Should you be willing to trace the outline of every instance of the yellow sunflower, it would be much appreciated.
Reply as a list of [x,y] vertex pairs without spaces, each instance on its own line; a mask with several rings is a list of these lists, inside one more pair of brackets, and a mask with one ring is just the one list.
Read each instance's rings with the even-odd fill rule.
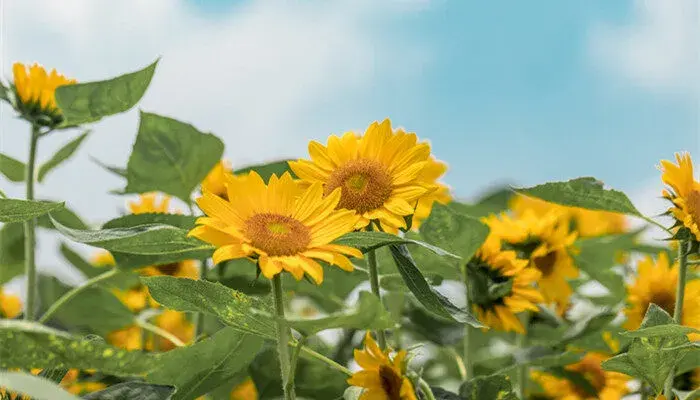
[[22,311],[22,305],[21,301],[19,297],[15,295],[9,294],[3,292],[2,288],[0,288],[0,318],[13,319],[20,315]]
[[132,214],[157,213],[169,213],[171,200],[170,196],[164,195],[160,195],[157,193],[153,192],[139,195],[138,201],[132,201],[128,203],[129,208]]
[[448,204],[452,199],[449,186],[436,181],[447,171],[447,164],[437,160],[433,157],[428,160],[428,164],[421,174],[420,179],[431,182],[435,182],[436,189],[423,196],[419,199],[414,212],[411,226],[413,230],[417,230],[423,220],[427,219],[432,211],[432,207],[435,202],[442,204]]
[[662,160],[659,168],[662,172],[662,181],[667,185],[670,190],[663,190],[663,197],[671,201],[673,204],[669,211],[677,221],[678,226],[684,226],[691,231],[696,240],[700,240],[700,182],[695,181],[693,174],[693,166],[690,153],[675,153],[677,165],[667,160]]
[[[676,288],[678,280],[679,268],[677,263],[671,265],[666,252],[660,252],[655,261],[651,256],[647,256],[638,262],[636,279],[627,287],[628,297],[628,305],[624,312],[627,318],[624,327],[629,330],[638,329],[650,304],[653,303],[660,307],[670,314],[674,314],[676,298]],[[692,280],[686,284],[683,308],[682,325],[700,329],[700,280]],[[689,339],[694,340],[700,339],[700,334],[690,334]]]
[[230,395],[230,400],[258,400],[259,397],[257,389],[252,379],[248,377],[245,381],[233,389]]
[[609,357],[601,353],[589,352],[578,363],[567,366],[566,370],[582,375],[596,390],[597,395],[592,395],[569,380],[539,371],[531,371],[531,378],[541,386],[545,395],[553,400],[619,400],[629,393],[628,387],[629,377],[620,373],[603,370],[601,364]]
[[[418,143],[417,135],[400,130],[392,131],[391,122],[387,119],[381,123],[373,122],[362,137],[348,131],[341,137],[330,135],[326,146],[314,141],[310,142],[308,147],[311,159],[294,161],[288,163],[294,172],[306,185],[317,183],[322,184],[326,196],[339,188],[341,196],[337,207],[354,211],[360,218],[356,227],[360,229],[369,225],[371,221],[377,221],[383,230],[396,233],[399,228],[406,228],[406,218],[414,214],[420,198],[431,195],[443,187],[435,181],[444,171],[444,164],[437,163],[430,155],[430,145],[424,142]],[[436,197],[431,200],[424,200],[420,213],[424,215],[429,214],[430,206]],[[443,193],[439,198],[444,199]]]
[[418,400],[413,385],[406,375],[407,369],[407,352],[403,350],[399,351],[391,358],[391,349],[382,351],[368,332],[365,337],[363,350],[354,349],[354,359],[362,369],[354,374],[347,381],[349,385],[360,387],[365,389],[358,400]]
[[48,74],[44,67],[36,63],[30,66],[18,62],[13,65],[14,90],[18,101],[17,107],[20,112],[29,117],[34,118],[42,115],[51,118],[51,123],[56,123],[60,122],[61,118],[60,112],[57,108],[55,96],[55,91],[58,87],[66,85],[75,84],[76,80],[67,78],[59,73],[54,69]]
[[230,176],[227,183],[228,200],[206,192],[196,202],[207,216],[197,219],[197,225],[189,234],[217,247],[212,258],[215,264],[231,259],[247,257],[256,258],[263,275],[269,279],[284,271],[289,271],[298,281],[306,274],[319,285],[323,280],[323,269],[316,259],[336,265],[345,270],[352,271],[354,266],[346,256],[362,257],[362,253],[357,249],[331,243],[336,239],[352,230],[358,218],[353,211],[335,210],[340,200],[340,190],[335,190],[325,197],[322,185],[317,183],[305,188],[286,172],[279,178],[273,174],[267,185],[256,172],[252,171],[246,176]]
[[202,192],[209,192],[225,199],[227,198],[226,184],[228,175],[232,174],[231,164],[225,160],[222,160],[216,164],[201,183]]
[[541,272],[535,268],[529,267],[528,260],[518,259],[515,251],[502,249],[499,238],[494,235],[490,235],[469,264],[470,272],[477,274],[492,283],[505,287],[508,291],[494,298],[485,294],[491,291],[486,288],[479,290],[475,287],[470,288],[470,299],[474,311],[482,322],[489,327],[504,331],[512,331],[524,334],[525,328],[515,314],[527,311],[538,311],[536,304],[544,301],[542,294],[533,285],[541,277]]
[[540,216],[529,210],[514,218],[504,213],[498,216],[492,214],[484,220],[490,228],[493,235],[502,240],[503,246],[516,251],[520,257],[529,259],[529,266],[542,272],[537,282],[546,303],[555,303],[560,310],[566,309],[573,291],[567,281],[580,275],[571,255],[576,237],[576,233],[570,231],[568,221],[561,211],[554,209]]
[[91,259],[91,264],[95,267],[101,268],[104,267],[111,267],[116,265],[116,262],[112,254],[109,251],[103,250],[94,254]]

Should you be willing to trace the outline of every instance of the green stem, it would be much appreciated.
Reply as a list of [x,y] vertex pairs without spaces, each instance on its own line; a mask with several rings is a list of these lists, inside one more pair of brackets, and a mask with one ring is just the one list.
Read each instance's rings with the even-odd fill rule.
[[[473,376],[473,367],[471,358],[471,326],[468,324],[464,324],[463,352],[462,361],[464,365],[464,379],[469,381]],[[462,269],[463,281],[465,287],[466,307],[467,312],[471,310],[470,293],[470,287],[467,267],[465,264]]]
[[289,341],[291,337],[291,333],[286,324],[285,317],[283,293],[281,278],[281,274],[276,274],[272,280],[272,293],[275,305],[278,342],[278,353],[281,371],[282,380],[282,384],[284,392],[285,400],[295,400],[296,398],[294,385],[289,386],[287,385],[290,381],[291,363],[289,347]]
[[459,372],[461,380],[464,381],[468,380],[467,375],[468,377],[467,369],[465,363],[463,359],[460,355],[459,352],[452,347],[446,347],[445,350],[451,355],[454,360]]
[[[682,324],[684,297],[685,295],[685,289],[687,277],[688,264],[687,259],[688,253],[687,249],[688,245],[688,240],[682,240],[679,244],[678,254],[679,266],[679,273],[676,291],[676,297],[673,316],[675,322],[680,325]],[[672,368],[665,382],[664,394],[669,400],[674,398],[673,389],[673,383],[675,376],[676,368]]]
[[298,341],[298,345],[295,346],[291,357],[291,364],[290,369],[289,380],[286,385],[286,391],[293,391],[295,383],[295,378],[296,370],[298,363],[300,352],[304,345],[307,337],[303,337]]
[[[178,347],[184,347],[185,343],[171,333],[159,327],[141,319],[136,320],[138,326],[144,330],[151,333],[162,337],[168,340]],[[144,348],[145,351],[145,345]]]
[[352,372],[347,368],[345,366],[341,365],[327,357],[307,347],[302,346],[298,342],[293,345],[296,346],[301,347],[301,351],[304,355],[308,357],[322,362],[326,364],[335,370],[345,374],[352,377]]
[[[520,399],[525,399],[527,385],[529,372],[528,364],[523,364],[517,368],[517,388]],[[526,348],[528,345],[528,340],[527,333],[529,326],[530,317],[529,313],[524,313],[521,317],[521,322],[524,326],[525,332],[524,334],[518,334],[516,338],[516,344],[519,350]]]
[[[199,337],[203,332],[204,318],[204,313],[198,312],[195,316],[195,322],[194,341],[196,342]],[[208,259],[202,259],[200,267],[199,276],[200,280],[207,281],[207,267]]]
[[[26,287],[26,305],[24,319],[31,321],[36,320],[37,274],[35,260],[35,233],[36,219],[31,219],[24,222],[24,227],[25,241],[24,245],[25,249],[25,274],[27,278]],[[32,123],[32,127],[28,160],[25,171],[26,195],[26,200],[34,200],[34,181],[37,147],[40,134],[40,130],[38,125]]]
[[54,303],[51,306],[37,322],[45,323],[64,305],[74,298],[83,291],[118,274],[119,271],[116,267],[109,270],[88,280],[81,285],[74,288],[65,294]]
[[670,234],[673,235],[673,232],[672,232],[666,227],[649,217],[644,216],[640,217],[645,221],[660,228],[661,229]]
[[421,379],[419,383],[422,392],[425,396],[425,400],[436,400],[432,391],[432,390],[428,384],[425,380]]
[[[367,254],[368,269],[371,291],[381,300],[378,270],[376,258],[376,254],[375,250],[370,250]],[[378,330],[375,332],[378,340],[378,343],[381,349],[386,349],[387,345],[386,335],[383,330]]]

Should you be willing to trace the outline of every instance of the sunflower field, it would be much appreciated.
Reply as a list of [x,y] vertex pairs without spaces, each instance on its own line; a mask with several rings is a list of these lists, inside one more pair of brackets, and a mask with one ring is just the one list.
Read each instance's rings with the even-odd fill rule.
[[[126,213],[89,225],[65,202],[36,198],[35,189],[56,168],[71,168],[67,162],[101,120],[134,108],[146,91],[159,61],[146,68],[111,79],[82,83],[36,64],[15,63],[11,81],[0,83],[0,96],[28,126],[26,136],[13,133],[13,140],[27,140],[29,153],[22,161],[0,153],[0,180],[26,186],[26,197],[12,198],[0,193],[0,399],[74,400],[79,399],[165,399],[467,400],[700,399],[700,282],[695,266],[700,263],[700,182],[695,179],[690,154],[679,152],[673,161],[660,161],[659,194],[668,200],[667,225],[639,212],[627,196],[592,177],[491,191],[475,201],[461,202],[440,179],[448,168],[422,139],[387,120],[371,122],[365,131],[331,134],[325,143],[310,141],[306,158],[235,168],[223,156],[225,144],[214,134],[200,131],[195,125],[143,110],[131,153],[121,166],[98,164],[124,181],[111,195],[125,197]],[[53,251],[85,277],[75,288],[37,271],[37,251]],[[43,137],[60,132],[74,137],[48,159],[36,159]],[[58,250],[37,246],[36,233],[41,230],[61,239]],[[23,275],[27,292],[20,296],[2,289],[2,285]],[[643,235],[649,228],[661,233],[653,244]]]

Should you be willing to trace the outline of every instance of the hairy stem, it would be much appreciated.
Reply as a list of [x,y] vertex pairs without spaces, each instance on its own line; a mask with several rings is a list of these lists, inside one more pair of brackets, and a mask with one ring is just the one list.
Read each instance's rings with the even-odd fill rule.
[[[679,273],[676,291],[676,297],[673,317],[675,322],[680,325],[682,323],[683,311],[688,264],[687,259],[688,253],[687,249],[689,243],[686,239],[679,242],[678,256],[679,264]],[[674,398],[673,389],[673,382],[675,377],[676,369],[672,368],[665,382],[664,394],[668,400]]]
[[[24,229],[25,241],[24,245],[25,255],[25,273],[27,281],[26,286],[26,305],[24,319],[31,321],[36,320],[37,274],[35,260],[35,235],[36,219],[31,219],[24,222]],[[38,125],[32,124],[28,161],[25,170],[26,196],[26,200],[34,200],[34,181],[37,147],[40,134],[40,129]]]
[[289,347],[289,343],[291,336],[290,329],[286,326],[282,284],[281,279],[281,275],[277,273],[272,280],[272,294],[274,299],[278,340],[278,353],[281,371],[282,382],[285,398],[285,400],[296,400],[294,384],[287,386],[290,381],[291,361]]
[[[379,283],[379,279],[377,263],[375,250],[370,250],[367,254],[368,270],[371,289],[372,293],[376,295],[381,301],[381,297]],[[380,348],[386,349],[387,345],[386,335],[383,330],[376,330],[376,334]]]
[[[462,361],[464,365],[464,379],[469,381],[473,376],[473,368],[470,351],[471,351],[471,326],[468,324],[464,324],[463,352]],[[462,268],[463,281],[465,290],[466,304],[466,310],[471,311],[470,292],[470,287],[467,267],[465,264]]]
[[65,294],[54,303],[51,306],[37,322],[43,323],[47,322],[60,308],[85,290],[102,282],[118,274],[119,270],[116,267],[109,270],[88,280],[81,285],[74,288]]

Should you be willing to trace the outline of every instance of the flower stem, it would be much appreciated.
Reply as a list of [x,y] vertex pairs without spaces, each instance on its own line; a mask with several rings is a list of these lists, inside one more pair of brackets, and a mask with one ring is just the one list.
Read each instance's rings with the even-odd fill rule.
[[353,374],[349,369],[342,365],[341,365],[325,356],[307,347],[303,346],[299,343],[296,343],[295,346],[301,347],[301,352],[306,356],[322,362],[326,364],[335,370],[350,376]]
[[[178,347],[184,347],[185,343],[171,333],[166,330],[159,327],[148,322],[143,320],[137,319],[137,325],[141,328],[148,332],[162,337],[168,340]],[[154,346],[156,341],[154,339]],[[146,346],[142,347],[145,349]]]
[[[529,370],[528,365],[525,363],[518,367],[517,372],[517,388],[520,399],[525,399],[527,384],[529,376]],[[529,313],[525,312],[520,318],[522,324],[525,330],[524,334],[517,334],[516,343],[518,350],[525,349],[528,345],[528,340],[527,333],[529,329],[530,317]]]
[[[204,322],[204,313],[198,312],[195,316],[195,322],[194,341],[196,342],[200,335],[202,334]],[[199,275],[200,280],[207,281],[208,259],[204,258],[201,262],[200,268]]]
[[[369,271],[368,270],[370,283],[372,293],[376,295],[381,301],[378,270],[375,250],[370,250],[367,254],[367,259]],[[387,345],[386,335],[383,330],[376,330],[376,334],[380,348],[386,349]]]
[[420,379],[419,385],[423,394],[424,394],[426,400],[436,400],[431,388],[430,387],[426,381],[422,379]]
[[272,293],[274,300],[275,306],[278,341],[278,353],[281,371],[282,383],[284,392],[285,400],[295,400],[296,398],[294,385],[287,385],[290,381],[291,363],[289,347],[289,341],[291,337],[290,329],[287,327],[285,318],[283,292],[281,278],[281,274],[276,274],[272,280]]
[[[473,368],[470,351],[471,349],[471,326],[468,324],[464,324],[463,353],[462,359],[464,366],[464,380],[470,380],[473,376]],[[465,285],[466,310],[470,311],[471,307],[470,300],[470,287],[467,267],[465,263],[462,269],[463,279],[464,287]]]
[[[26,305],[24,319],[31,321],[36,320],[37,274],[35,260],[35,233],[36,219],[31,219],[24,222],[25,248],[25,273],[27,281],[26,284]],[[34,200],[34,173],[36,161],[37,146],[40,135],[40,127],[36,124],[32,124],[28,161],[25,170],[26,196],[26,200]]]
[[65,294],[54,303],[51,306],[37,322],[43,323],[47,322],[60,308],[85,290],[118,274],[119,270],[117,268],[113,268],[108,271],[94,277],[85,282],[81,285],[74,288]]
[[[687,276],[688,262],[687,258],[688,254],[687,248],[688,244],[688,240],[682,240],[679,244],[678,252],[679,268],[679,273],[676,291],[676,297],[673,317],[675,322],[680,325],[682,324],[684,297],[685,295],[685,289]],[[676,369],[672,368],[665,383],[664,393],[667,399],[671,399],[674,398],[673,389],[673,383],[675,376]]]

